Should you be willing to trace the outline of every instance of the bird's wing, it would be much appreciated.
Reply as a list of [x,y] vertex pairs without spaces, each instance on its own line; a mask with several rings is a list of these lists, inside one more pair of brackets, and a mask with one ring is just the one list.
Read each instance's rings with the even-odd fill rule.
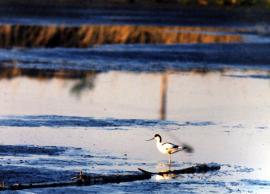
[[193,152],[193,148],[190,146],[186,144],[181,145],[181,146],[173,144],[174,143],[167,142],[162,144],[163,149],[168,150],[166,151],[173,149],[173,150],[178,152],[179,151],[184,151],[188,153],[192,153]]
[[175,148],[173,149],[177,149],[179,146],[172,143],[166,142],[167,143],[163,143],[162,146],[165,150],[169,150]]

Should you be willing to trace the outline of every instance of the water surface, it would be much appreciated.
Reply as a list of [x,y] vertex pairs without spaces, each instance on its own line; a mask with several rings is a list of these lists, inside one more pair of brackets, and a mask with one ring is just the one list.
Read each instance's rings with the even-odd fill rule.
[[[149,181],[77,188],[76,187],[53,189],[34,189],[33,192],[42,193],[59,192],[72,193],[76,191],[80,193],[98,191],[105,192],[141,192],[147,190],[162,192],[207,193],[211,192],[224,193],[238,193],[243,192],[258,193],[269,192],[269,176],[270,171],[268,163],[269,157],[268,151],[270,147],[269,135],[270,84],[267,72],[261,71],[233,71],[202,73],[182,72],[149,73],[113,72],[96,74],[92,86],[74,91],[74,87],[80,80],[75,79],[49,78],[40,80],[25,76],[11,79],[1,79],[0,86],[3,91],[0,97],[1,115],[0,119],[1,165],[1,173],[8,169],[14,171],[13,177],[4,174],[4,181],[12,183],[19,181],[44,181],[67,180],[81,170],[89,173],[104,174],[136,172],[138,167],[154,171],[166,168],[167,156],[161,155],[157,150],[154,143],[144,141],[159,132],[166,140],[178,143],[187,143],[193,146],[195,152],[191,154],[179,153],[174,156],[174,168],[181,168],[201,163],[213,163],[221,165],[221,171],[199,175],[185,175],[172,180],[155,181],[155,177]],[[29,178],[25,173],[26,168],[30,174],[40,178]]]
[[[58,181],[68,181],[82,171],[91,174],[115,174],[138,173],[137,167],[152,171],[160,171],[168,168],[168,157],[159,153],[154,142],[144,141],[159,132],[165,140],[180,144],[185,143],[190,145],[196,150],[193,154],[179,153],[173,156],[173,168],[178,169],[203,163],[222,166],[219,171],[202,174],[183,175],[169,180],[159,180],[154,177],[150,180],[127,183],[75,187],[32,189],[16,193],[109,193],[140,193],[144,192],[169,193],[270,193],[269,167],[270,133],[270,83],[269,32],[268,17],[265,12],[241,12],[233,10],[226,12],[200,10],[191,14],[188,9],[180,12],[174,9],[170,12],[160,9],[156,13],[149,10],[119,9],[58,9],[26,8],[16,7],[5,7],[0,14],[0,22],[3,30],[12,29],[5,40],[9,43],[13,31],[23,44],[11,44],[0,49],[0,181],[7,184]],[[155,30],[166,29],[159,34],[187,34],[184,45],[165,39],[161,44],[138,40],[129,44],[101,41],[99,45],[75,46],[67,43],[69,36],[53,45],[35,45],[24,36],[28,31],[17,33],[20,29],[42,28],[42,30],[53,29],[52,24],[67,33],[72,28],[92,29],[92,25],[100,25],[102,29],[115,24],[120,32],[127,25],[132,29],[142,24],[143,38],[148,37],[144,30],[155,24]],[[235,20],[227,19],[234,16]],[[43,38],[48,36],[37,36]]]

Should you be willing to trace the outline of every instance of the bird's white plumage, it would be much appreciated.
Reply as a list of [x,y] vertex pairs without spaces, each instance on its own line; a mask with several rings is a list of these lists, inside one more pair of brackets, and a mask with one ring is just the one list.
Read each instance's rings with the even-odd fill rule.
[[159,134],[155,134],[155,136],[151,139],[146,141],[149,141],[153,139],[157,140],[156,141],[156,145],[159,151],[164,154],[168,154],[170,156],[169,161],[171,164],[171,155],[179,151],[183,150],[183,147],[181,147],[172,143],[166,142],[167,143],[162,143],[162,139],[160,135]]
[[155,134],[155,136],[147,141],[149,141],[155,139],[156,141],[156,145],[159,151],[164,154],[168,154],[170,158],[169,159],[169,163],[171,163],[171,155],[175,153],[183,150],[189,153],[191,153],[193,151],[192,147],[189,146],[185,144],[181,145],[183,146],[176,145],[172,143],[166,142],[167,143],[162,143],[162,139],[160,135],[159,134]]
[[180,147],[176,145],[171,143],[165,143],[157,142],[156,144],[159,151],[164,154],[172,154],[176,152],[180,151],[179,148]]
[[172,154],[182,150],[182,148],[177,145],[176,145],[172,143],[166,142],[167,143],[162,143],[161,136],[157,134],[155,137],[157,147],[160,152],[164,154]]

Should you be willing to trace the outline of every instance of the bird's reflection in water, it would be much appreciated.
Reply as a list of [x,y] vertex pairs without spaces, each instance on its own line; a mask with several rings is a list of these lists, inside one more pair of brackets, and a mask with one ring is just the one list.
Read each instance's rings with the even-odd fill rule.
[[166,174],[159,175],[155,175],[155,179],[158,181],[165,180],[169,180],[178,178],[180,175],[178,175],[171,173],[164,173]]
[[165,163],[161,162],[157,164],[157,169],[158,173],[155,175],[155,179],[158,181],[163,180],[168,180],[175,179],[181,177],[181,175],[173,173],[172,168],[178,165],[172,162],[170,163]]

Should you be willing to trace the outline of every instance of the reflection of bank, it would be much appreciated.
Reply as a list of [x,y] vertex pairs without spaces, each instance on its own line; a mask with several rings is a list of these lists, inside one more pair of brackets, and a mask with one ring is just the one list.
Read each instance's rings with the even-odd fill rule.
[[[24,68],[13,66],[4,66],[0,65],[0,79],[11,79],[19,77],[27,77],[40,80],[49,80],[54,78],[66,80],[74,80],[75,82],[73,86],[71,87],[70,92],[72,94],[79,97],[81,96],[83,92],[94,89],[95,84],[95,80],[98,73],[94,71],[67,70],[47,69]],[[169,73],[164,71],[161,75],[160,96],[160,111],[159,115],[161,120],[166,120],[167,93],[168,77]]]
[[[96,71],[90,71],[92,70],[86,71],[63,69],[48,69],[28,68],[23,68],[11,65],[11,62],[7,62],[8,64],[9,65],[1,64],[0,65],[0,79],[12,79],[18,77],[23,77],[36,78],[41,80],[45,79],[44,80],[56,78],[61,79],[77,79],[86,78],[88,77],[96,74]],[[17,63],[16,61],[12,63]]]
[[14,66],[8,66],[0,65],[0,79],[11,79],[19,77],[27,77],[40,80],[48,80],[56,78],[58,79],[67,80],[74,80],[75,84],[71,87],[70,92],[76,96],[80,96],[84,90],[85,91],[90,90],[94,88],[94,83],[98,72],[89,70],[89,71],[72,70],[62,69],[46,69],[26,68],[22,68]]
[[[32,77],[25,74],[19,75],[18,70],[17,77],[9,78],[8,73],[4,69],[0,69],[0,86],[1,90],[0,97],[0,113],[4,115],[11,114],[44,114],[75,115],[107,118],[108,117],[122,119],[148,119],[147,123],[162,117],[174,121],[186,121],[186,125],[195,126],[192,121],[199,121],[203,123],[210,120],[214,123],[220,121],[229,122],[243,120],[256,123],[264,122],[269,120],[269,112],[267,108],[269,104],[269,79],[256,79],[252,77],[241,78],[223,75],[235,75],[232,71],[227,71],[222,74],[215,72],[204,74],[193,72],[186,72],[168,71],[166,76],[165,72],[155,73],[148,72],[144,73],[117,71],[112,71],[104,73],[89,72],[89,77],[85,80],[80,78],[74,79],[68,78],[64,79],[58,78],[50,78],[50,76],[56,75],[51,72],[49,78],[43,77],[43,72],[37,73]],[[266,75],[266,72],[255,72],[253,71],[248,74],[239,72],[236,75]],[[181,126],[169,127],[174,130],[182,127]],[[173,141],[179,144],[178,140],[172,137]],[[168,137],[174,131],[166,134]],[[76,91],[71,91],[73,87]],[[78,93],[80,98],[76,98]]]

